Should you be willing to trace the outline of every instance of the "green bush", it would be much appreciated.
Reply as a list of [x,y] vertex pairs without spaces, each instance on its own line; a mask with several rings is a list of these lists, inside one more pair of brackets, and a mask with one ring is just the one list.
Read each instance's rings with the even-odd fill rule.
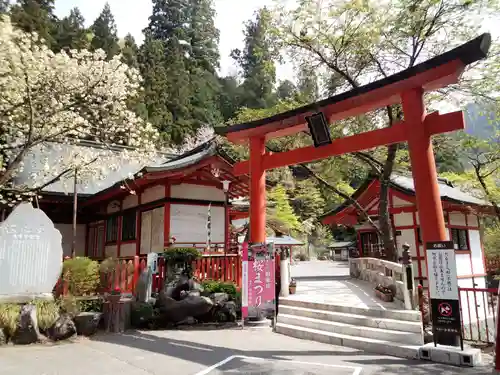
[[142,302],[137,302],[132,305],[131,314],[131,323],[133,327],[138,328],[144,328],[148,326],[152,322],[154,318],[154,309],[152,305],[148,303]]
[[20,316],[21,306],[17,304],[3,303],[5,304],[0,304],[0,328],[5,329],[7,336],[13,336],[17,329],[17,325]]
[[79,307],[78,301],[77,300],[74,296],[70,295],[66,295],[66,296],[61,297],[58,301],[59,308],[61,313],[65,313],[70,315],[74,317],[75,316],[80,312]]
[[203,288],[205,293],[209,294],[216,293],[227,293],[230,297],[236,298],[238,292],[237,287],[234,283],[230,282],[226,282],[211,280],[204,280],[201,284]]
[[85,257],[76,257],[64,261],[63,266],[63,277],[68,286],[70,294],[74,296],[82,296],[95,294],[100,282],[99,265],[97,262]]
[[59,304],[53,301],[36,300],[32,303],[36,306],[37,315],[37,319],[40,330],[44,331],[51,327],[59,317],[60,309]]
[[298,255],[298,259],[301,261],[307,261],[308,259],[307,255],[302,253]]
[[100,297],[84,298],[86,297],[75,297],[71,295],[66,296],[62,297],[56,302],[61,313],[66,313],[75,316],[82,312],[103,312],[103,299]]
[[170,264],[177,264],[182,265],[186,263],[191,263],[202,255],[200,253],[196,248],[190,247],[171,247],[165,249],[163,256],[166,262]]

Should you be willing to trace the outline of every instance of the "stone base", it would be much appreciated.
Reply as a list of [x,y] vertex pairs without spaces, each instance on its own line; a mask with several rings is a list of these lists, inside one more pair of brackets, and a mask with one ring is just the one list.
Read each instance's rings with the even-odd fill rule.
[[420,359],[440,363],[464,367],[475,367],[481,365],[482,361],[481,350],[469,347],[465,345],[463,351],[458,347],[454,347],[439,345],[435,348],[434,343],[427,343],[419,349],[419,355]]
[[271,321],[267,319],[258,320],[254,320],[247,319],[246,318],[244,323],[245,327],[259,328],[264,327],[270,327]]
[[26,304],[36,300],[54,301],[54,297],[52,293],[42,293],[40,294],[22,294],[4,295],[0,295],[0,303]]

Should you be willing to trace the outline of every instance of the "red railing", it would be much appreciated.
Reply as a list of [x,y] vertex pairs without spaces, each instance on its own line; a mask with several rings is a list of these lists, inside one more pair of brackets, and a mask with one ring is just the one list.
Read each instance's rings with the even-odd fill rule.
[[[193,274],[200,282],[207,279],[219,281],[228,281],[236,284],[241,288],[241,257],[236,254],[229,254],[225,256],[220,254],[205,254],[200,258],[193,262]],[[123,258],[118,260],[116,266],[113,270],[106,272],[101,272],[101,284],[100,293],[105,293],[117,288],[126,293],[134,293],[140,275],[146,267],[146,257],[136,256],[132,258]],[[164,283],[167,277],[167,269],[164,258],[160,257],[158,261],[158,270],[157,274],[153,275],[152,288],[152,292],[158,292],[163,289]],[[54,289],[55,295],[68,295],[68,283],[61,278]]]
[[462,332],[464,340],[482,343],[490,344],[495,342],[496,328],[497,289],[493,288],[459,288],[462,323]]
[[196,278],[201,281],[208,279],[220,281],[229,281],[241,286],[241,267],[242,265],[240,256],[236,254],[229,255],[216,255],[204,256],[195,261],[193,265],[193,273]]

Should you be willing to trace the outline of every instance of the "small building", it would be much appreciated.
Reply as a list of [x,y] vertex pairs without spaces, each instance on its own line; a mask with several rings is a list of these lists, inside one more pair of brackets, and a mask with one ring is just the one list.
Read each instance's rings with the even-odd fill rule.
[[[463,192],[444,179],[439,179],[439,185],[448,236],[454,243],[456,253],[457,273],[460,287],[475,287],[484,288],[486,274],[482,238],[481,216],[491,212],[489,203]],[[419,218],[417,210],[414,185],[412,177],[392,175],[389,192],[389,211],[398,251],[401,256],[402,245],[408,242],[414,266],[415,279],[427,288],[427,272],[425,260],[425,249],[420,235]],[[353,205],[346,201],[337,208],[323,216],[322,223],[329,225],[342,225],[355,228],[357,237],[357,249],[360,256],[377,256],[382,248],[381,242],[375,228],[361,217]],[[355,200],[366,210],[372,221],[376,224],[378,220],[378,211],[380,183],[377,179],[370,178],[352,195]]]
[[330,252],[330,256],[332,260],[338,260],[347,261],[352,254],[351,253],[356,250],[357,246],[355,241],[339,241],[329,244],[328,248]]
[[[208,239],[207,223],[210,215],[210,251],[222,251],[229,243],[229,226],[232,214],[230,200],[248,194],[248,178],[244,176],[235,177],[232,173],[233,162],[214,141],[209,141],[182,155],[162,154],[152,165],[143,167],[126,161],[118,161],[119,168],[109,172],[103,180],[76,184],[78,202],[75,255],[101,259],[108,257],[126,258],[156,252],[162,252],[164,248],[171,246],[195,247],[206,251]],[[73,183],[68,187],[61,180],[45,187],[38,205],[51,219],[62,234],[64,255],[71,256],[73,237],[72,215],[73,211]],[[29,184],[31,173],[42,167],[37,162],[41,157],[33,152],[25,162],[25,170],[17,176],[16,184]],[[83,147],[99,147],[94,144],[56,146],[48,157],[55,161],[61,154],[74,152],[68,148]],[[222,181],[230,181],[229,190],[225,193]]]

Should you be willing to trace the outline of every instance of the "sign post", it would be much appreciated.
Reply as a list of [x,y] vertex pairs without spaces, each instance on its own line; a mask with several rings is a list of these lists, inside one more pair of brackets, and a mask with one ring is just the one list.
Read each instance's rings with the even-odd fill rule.
[[459,295],[454,245],[452,241],[441,241],[439,242],[428,242],[426,246],[428,269],[428,277],[430,296],[434,345],[460,346],[463,351],[463,340],[461,328],[461,321]]
[[242,272],[242,318],[259,319],[267,317],[274,317],[275,313],[275,257],[273,245],[262,243],[251,244],[243,243],[243,249]]

